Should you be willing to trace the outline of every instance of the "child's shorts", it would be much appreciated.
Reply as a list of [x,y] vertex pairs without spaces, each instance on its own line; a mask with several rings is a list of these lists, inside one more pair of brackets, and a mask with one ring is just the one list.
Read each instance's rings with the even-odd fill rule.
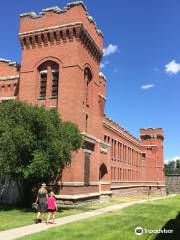
[[48,212],[55,212],[57,210],[55,209],[48,209]]

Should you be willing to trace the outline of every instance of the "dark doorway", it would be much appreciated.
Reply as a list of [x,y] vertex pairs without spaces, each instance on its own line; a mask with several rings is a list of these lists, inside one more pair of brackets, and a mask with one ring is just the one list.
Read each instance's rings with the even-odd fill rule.
[[101,165],[99,169],[99,180],[103,180],[104,176],[108,173],[106,165],[104,163],[102,164]]

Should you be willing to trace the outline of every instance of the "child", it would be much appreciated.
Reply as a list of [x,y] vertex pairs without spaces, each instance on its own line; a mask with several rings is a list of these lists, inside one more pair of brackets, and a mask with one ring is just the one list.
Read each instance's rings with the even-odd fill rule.
[[[51,223],[54,224],[55,222],[55,213],[57,209],[57,206],[55,197],[54,192],[50,192],[50,195],[48,199],[48,210],[47,225],[49,222]],[[50,218],[52,221],[50,222]]]

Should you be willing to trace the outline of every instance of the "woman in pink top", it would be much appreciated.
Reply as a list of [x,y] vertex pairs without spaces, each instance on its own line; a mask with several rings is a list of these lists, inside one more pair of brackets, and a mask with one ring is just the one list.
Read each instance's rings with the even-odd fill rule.
[[[49,222],[54,224],[55,222],[55,213],[57,209],[57,206],[55,197],[54,192],[50,192],[50,195],[48,199],[48,210],[47,225]],[[53,222],[50,222],[50,218],[52,221]]]

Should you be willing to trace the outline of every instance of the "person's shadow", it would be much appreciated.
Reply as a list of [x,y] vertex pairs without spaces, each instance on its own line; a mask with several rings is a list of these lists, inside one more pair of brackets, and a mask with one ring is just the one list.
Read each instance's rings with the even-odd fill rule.
[[153,239],[156,240],[180,240],[180,212],[179,212],[175,219],[171,219],[160,229],[164,230],[163,229],[169,230],[173,230],[173,232],[171,233],[160,233]]

